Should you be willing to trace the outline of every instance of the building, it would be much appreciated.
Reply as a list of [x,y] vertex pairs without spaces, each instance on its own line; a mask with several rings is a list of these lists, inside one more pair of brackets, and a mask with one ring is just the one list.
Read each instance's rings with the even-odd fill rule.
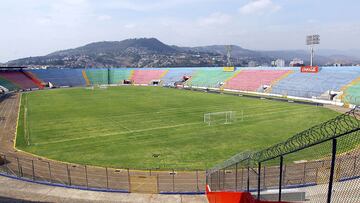
[[285,60],[281,59],[277,59],[277,60],[271,62],[271,65],[275,67],[285,67]]
[[304,61],[300,59],[296,58],[294,58],[291,62],[290,60],[289,66],[293,67],[297,67],[304,66]]
[[249,61],[248,63],[248,67],[256,67],[257,65],[256,61]]

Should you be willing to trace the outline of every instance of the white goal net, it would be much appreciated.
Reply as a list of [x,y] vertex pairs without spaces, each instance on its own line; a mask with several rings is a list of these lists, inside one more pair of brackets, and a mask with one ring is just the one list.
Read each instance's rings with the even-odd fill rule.
[[219,124],[230,124],[236,121],[236,112],[234,111],[226,111],[222,112],[213,112],[204,114],[204,123],[208,124],[210,127],[210,125]]

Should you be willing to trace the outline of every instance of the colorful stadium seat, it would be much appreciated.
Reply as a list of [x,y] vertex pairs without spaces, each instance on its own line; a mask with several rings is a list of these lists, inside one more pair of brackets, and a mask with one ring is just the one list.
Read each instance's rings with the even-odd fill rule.
[[43,69],[37,70],[31,70],[30,72],[35,75],[41,80],[44,82],[50,82],[54,85],[59,86],[85,86],[86,84],[85,80],[82,75],[82,70],[84,69],[72,69],[68,68],[70,69],[51,69],[41,70]]
[[341,88],[360,76],[360,69],[355,67],[324,67],[317,73],[302,73],[298,70],[295,70],[295,72],[287,77],[281,80],[272,87],[272,93],[286,95],[311,98],[312,97],[317,97],[323,94],[328,90],[339,91],[341,90]]
[[0,76],[0,86],[2,86],[9,90],[10,91],[12,91],[20,89],[20,87],[19,86],[4,78]]
[[167,72],[167,70],[159,69],[142,70],[136,69],[138,70],[134,70],[131,80],[133,80],[135,84],[149,84],[154,80],[160,80]]
[[109,70],[107,69],[86,69],[86,74],[90,82],[90,84],[95,85],[105,84],[109,84]]
[[263,85],[267,85],[269,86],[275,81],[283,76],[289,72],[289,70],[261,70],[251,69],[248,69],[244,70],[240,70],[240,72],[235,76],[225,83],[224,88],[229,89],[239,90],[246,91],[258,91]]
[[175,81],[176,82],[182,81],[184,76],[190,76],[191,78],[198,68],[171,68],[166,75],[162,78],[160,79],[162,80],[164,85],[174,85]]
[[7,71],[3,72],[0,72],[0,77],[1,77],[9,81],[10,81],[18,86],[22,89],[38,88],[39,86],[34,83],[34,81],[22,72],[20,71]]
[[226,72],[221,68],[202,68],[200,69],[199,69],[194,73],[192,78],[187,82],[186,81],[186,85],[192,86],[203,87],[208,87],[217,88],[221,86],[224,81],[233,76],[236,72]]
[[131,79],[130,78],[132,70],[124,68],[112,68],[110,69],[109,70],[109,83],[112,84],[120,84],[125,80]]

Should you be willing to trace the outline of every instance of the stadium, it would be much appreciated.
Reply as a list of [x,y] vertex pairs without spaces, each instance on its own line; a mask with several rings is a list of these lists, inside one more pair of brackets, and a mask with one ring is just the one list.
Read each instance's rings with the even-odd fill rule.
[[121,193],[141,193],[171,195],[200,195],[207,194],[208,202],[240,202],[241,198],[255,198],[260,202],[270,201],[301,202],[305,201],[316,202],[359,202],[360,169],[360,113],[357,106],[360,102],[360,69],[356,67],[190,67],[156,68],[87,68],[83,69],[63,68],[33,69],[22,67],[3,67],[0,71],[0,126],[1,132],[0,175],[53,187],[62,187],[93,191]]

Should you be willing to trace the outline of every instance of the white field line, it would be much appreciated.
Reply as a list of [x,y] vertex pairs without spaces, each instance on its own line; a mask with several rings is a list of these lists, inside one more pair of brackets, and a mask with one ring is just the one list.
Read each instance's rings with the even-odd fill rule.
[[[80,128],[75,128],[75,129],[71,126],[70,125],[68,129],[72,129],[76,131],[68,133],[64,132],[60,134],[53,134],[53,138],[58,137],[63,137],[66,133],[66,136],[70,137],[85,138],[87,137],[78,137],[81,135],[86,135],[90,133],[103,133],[107,131],[111,134],[114,130],[115,129],[110,129],[109,130],[108,125],[102,125],[101,123],[95,126],[92,124],[90,128],[88,126],[86,129],[85,125],[90,123],[92,122],[84,121],[81,125],[78,121],[79,126],[83,126]],[[250,117],[266,115],[279,113],[282,112],[289,112],[289,113],[299,111],[303,111],[307,107],[299,109],[298,107],[296,110],[292,110],[278,111],[281,109],[289,109],[287,108],[277,108],[277,111],[272,111],[269,113],[253,114],[243,117]],[[152,120],[142,121],[142,124],[148,123],[152,124],[152,126],[160,125],[164,122],[164,118],[155,121],[160,121],[158,122],[154,122],[154,120]],[[135,122],[139,120],[139,117],[138,119],[130,120],[125,120],[124,122],[120,122],[120,121],[116,122],[118,125]],[[127,131],[131,132],[135,132],[134,131],[128,128],[127,129]],[[78,133],[78,129],[83,131]],[[66,126],[62,128],[62,129],[66,129]],[[126,128],[125,126],[120,126],[120,127]],[[98,130],[100,129],[106,129],[104,130]],[[117,129],[119,126],[116,126]],[[103,126],[103,128],[99,127]],[[62,140],[58,140],[56,141],[60,141]],[[267,112],[269,111],[264,111]]]
[[193,125],[198,124],[203,122],[195,122],[193,123],[188,123],[175,125],[156,127],[151,128],[136,130],[134,130],[130,132],[121,132],[105,134],[101,135],[85,137],[81,138],[77,138],[67,139],[57,141],[45,142],[41,142],[34,144],[37,145],[42,145],[58,143],[66,142],[70,141],[81,140],[89,139],[101,137],[106,137],[114,135],[124,134],[142,132],[154,130],[163,129],[175,128],[185,126]]
[[[166,126],[157,127],[145,129],[135,130],[128,132],[123,132],[111,133],[100,135],[84,137],[80,137],[76,138],[66,139],[54,141],[44,142],[40,142],[33,145],[42,145],[59,143],[73,141],[80,140],[84,140],[96,138],[101,137],[107,137],[115,135],[120,135],[134,133],[143,132],[160,129],[166,129],[179,127],[192,125],[201,124],[204,122],[202,120],[201,122],[197,122],[191,123],[182,124]],[[248,116],[251,117],[263,117],[263,115],[271,115],[279,113],[279,111],[276,112],[275,112],[264,114],[258,114],[255,116]],[[303,112],[302,109],[298,109],[298,111],[283,111],[280,112],[289,112],[291,115],[294,114],[298,113],[299,110],[301,112]],[[268,121],[270,119],[264,118],[264,121]]]
[[[55,154],[63,151],[69,149],[73,150],[74,147],[79,147],[83,146],[83,143],[75,143],[77,144],[65,145],[58,149],[53,149],[52,152],[53,153]],[[104,146],[105,144],[110,142],[113,143],[116,141],[125,139],[122,137],[118,138],[120,137],[109,140],[97,140],[92,143],[91,147],[100,146]],[[148,140],[144,141],[136,140],[136,142],[138,145],[149,144],[154,143],[154,140]],[[177,139],[172,138],[171,141],[171,142],[175,142],[188,139],[188,137],[187,136],[184,136],[180,137],[175,138]],[[272,122],[275,120],[279,120],[283,119],[278,117],[273,119],[264,118],[260,121],[263,122]],[[166,140],[160,141],[156,140],[155,142],[159,145],[168,143],[170,141]],[[118,142],[117,145],[118,146],[128,145],[130,143],[126,142]]]
[[[144,118],[144,116],[148,115],[152,115],[155,113],[153,112],[148,112],[150,113],[145,113],[129,114],[114,116],[107,116],[103,118],[114,118],[123,120],[123,123],[128,123],[132,121],[133,120],[137,120],[140,118]],[[53,125],[55,124],[57,125],[62,121],[66,121],[63,123],[66,123],[70,125],[70,126],[74,124],[71,122],[71,118],[67,119],[61,119],[61,120],[54,118],[56,119],[50,119],[46,121],[48,122],[42,122],[42,126],[46,127],[47,129],[48,125]],[[290,110],[291,108],[280,106],[280,108],[272,108],[262,107],[264,108],[263,112],[266,112],[275,110],[288,109]],[[162,118],[167,117],[161,114],[164,114],[169,112],[166,110],[162,110],[157,112],[157,115],[161,116]],[[245,108],[240,110],[244,110],[245,114],[248,110],[259,108],[257,107],[255,108]],[[185,113],[187,111],[180,111],[184,108],[176,108],[178,113],[179,112],[183,112]],[[85,118],[83,124],[89,123],[87,124],[91,125],[93,125],[88,122],[87,118]],[[186,113],[190,115],[197,113],[198,112],[193,111],[191,112]],[[141,116],[129,120],[128,117],[133,117],[136,116]],[[79,121],[79,119],[76,119],[77,124]],[[214,108],[210,109],[213,110],[217,110]],[[204,112],[200,110],[199,112],[203,113]],[[225,108],[219,108],[220,110]],[[117,123],[122,123],[118,121],[117,121]],[[172,116],[167,116],[169,117],[171,117]],[[309,107],[304,107],[307,108]],[[297,109],[299,108],[294,108]],[[152,121],[154,120],[153,118]]]

